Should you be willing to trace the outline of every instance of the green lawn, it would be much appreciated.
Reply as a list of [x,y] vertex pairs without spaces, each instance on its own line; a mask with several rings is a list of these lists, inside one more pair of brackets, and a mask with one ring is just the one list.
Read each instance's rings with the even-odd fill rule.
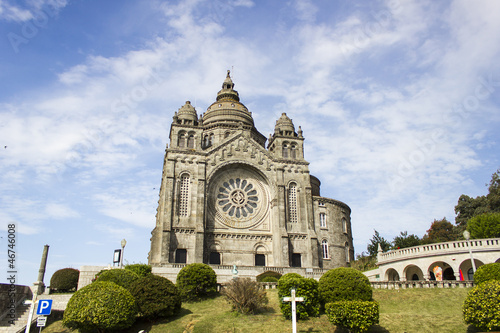
[[[468,291],[465,287],[456,289],[421,289],[391,290],[374,290],[373,298],[380,303],[380,324],[370,329],[371,333],[386,332],[420,332],[438,332],[442,333],[475,332],[463,323],[461,307]],[[127,333],[135,333],[143,329],[149,332],[189,333],[193,332],[242,332],[257,332],[268,333],[291,332],[291,321],[285,319],[280,315],[277,290],[268,290],[269,305],[259,314],[246,316],[233,313],[223,296],[197,303],[184,303],[180,314],[172,320],[154,324],[139,323],[132,327]],[[320,317],[298,322],[298,332],[342,332],[329,323],[325,315]],[[43,330],[44,333],[64,333],[73,332],[62,327],[61,321],[57,321]]]

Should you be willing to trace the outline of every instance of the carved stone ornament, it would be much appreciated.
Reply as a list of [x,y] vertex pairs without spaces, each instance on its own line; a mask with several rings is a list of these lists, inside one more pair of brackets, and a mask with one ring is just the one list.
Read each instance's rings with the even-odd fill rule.
[[216,221],[228,227],[235,228],[247,228],[252,227],[260,223],[267,214],[269,197],[267,185],[260,175],[250,170],[241,167],[236,169],[232,169],[228,171],[221,171],[220,174],[213,179],[210,194],[209,204],[210,212]]

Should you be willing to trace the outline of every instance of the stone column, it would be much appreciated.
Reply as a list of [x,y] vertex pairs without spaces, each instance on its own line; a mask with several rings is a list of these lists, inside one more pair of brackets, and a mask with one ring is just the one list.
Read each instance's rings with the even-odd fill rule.
[[33,283],[37,291],[37,294],[41,294],[43,293],[45,289],[45,285],[43,281],[45,273],[47,260],[48,255],[49,245],[44,245],[44,248],[41,261],[37,282]]

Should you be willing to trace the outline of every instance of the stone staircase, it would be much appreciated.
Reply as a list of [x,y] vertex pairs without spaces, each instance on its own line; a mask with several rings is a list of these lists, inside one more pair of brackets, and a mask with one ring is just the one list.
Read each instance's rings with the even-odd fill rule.
[[[16,317],[14,320],[14,325],[8,322],[11,318],[6,317],[0,321],[0,333],[6,332],[11,333],[17,333],[24,332],[27,323],[29,312],[30,305],[20,304],[16,309]],[[52,295],[43,294],[38,297],[38,299],[53,299],[52,310],[57,310],[64,311],[68,302],[72,295],[70,294],[66,294],[60,295],[56,294]],[[32,322],[36,322],[37,314],[36,316],[36,310],[33,316]],[[34,331],[38,333],[38,330]]]
[[[0,322],[0,332],[5,332],[12,333],[23,332],[27,322],[29,314],[30,305],[20,304],[16,309],[16,318],[3,318]],[[8,322],[13,319],[14,321],[14,325]]]

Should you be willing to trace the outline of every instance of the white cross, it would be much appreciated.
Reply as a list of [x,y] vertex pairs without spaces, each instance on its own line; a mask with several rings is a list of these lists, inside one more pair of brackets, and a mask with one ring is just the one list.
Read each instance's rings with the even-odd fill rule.
[[283,297],[283,302],[291,302],[292,308],[292,329],[293,333],[297,333],[296,322],[296,302],[304,302],[304,297],[295,297],[296,291],[295,289],[291,289],[291,297]]

